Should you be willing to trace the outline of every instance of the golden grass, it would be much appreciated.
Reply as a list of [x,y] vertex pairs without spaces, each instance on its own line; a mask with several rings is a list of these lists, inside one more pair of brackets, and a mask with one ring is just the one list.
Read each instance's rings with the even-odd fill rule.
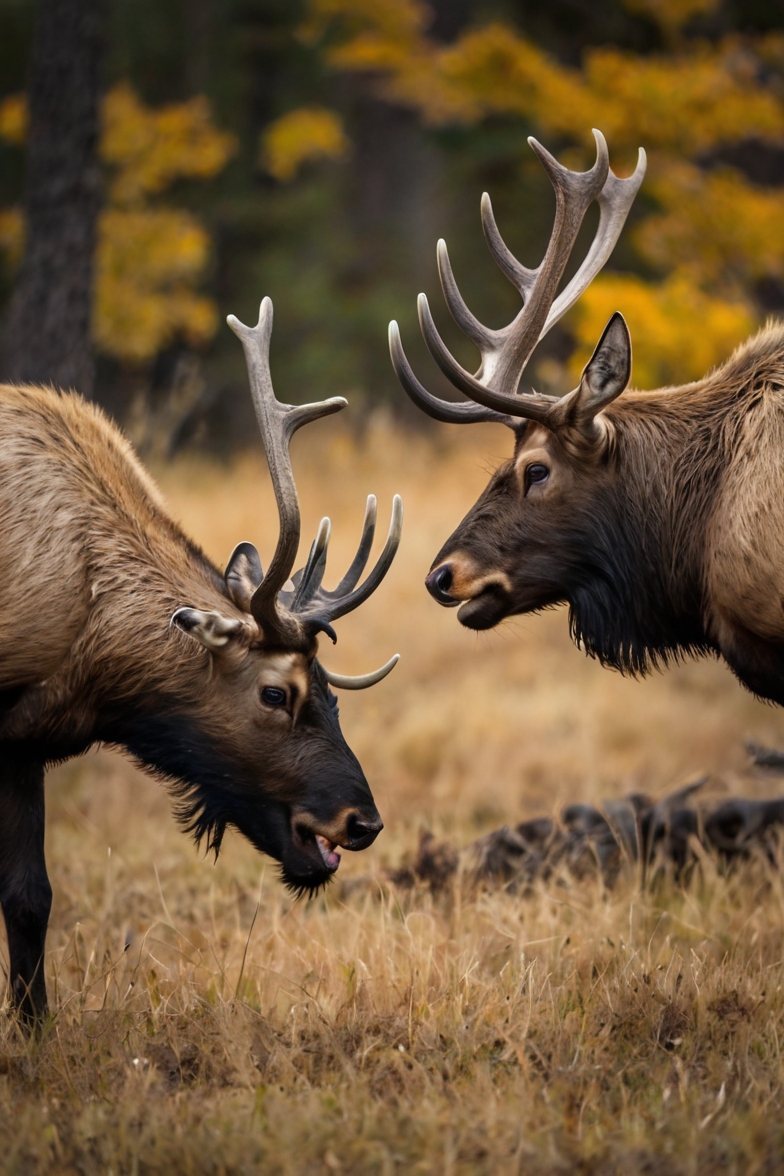
[[[361,758],[387,825],[373,849],[342,861],[341,878],[372,874],[378,884],[295,904],[278,885],[274,866],[230,834],[217,865],[197,855],[172,821],[165,792],[118,757],[100,752],[50,773],[48,858],[55,894],[46,968],[57,1016],[40,1041],[26,1041],[12,1022],[0,1023],[0,1171],[11,1173],[615,1173],[774,1173],[783,1163],[784,884],[761,860],[723,877],[708,858],[685,890],[667,879],[645,894],[630,875],[608,893],[597,883],[554,878],[523,898],[501,893],[394,894],[382,881],[381,865],[398,862],[425,823],[461,843],[497,824],[642,787],[656,793],[706,770],[720,789],[760,796],[772,786],[745,774],[742,739],[784,743],[782,714],[754,702],[717,663],[695,663],[634,683],[602,669],[570,646],[563,613],[517,621],[490,635],[472,636],[428,599],[420,583],[434,552],[482,487],[489,460],[508,449],[507,437],[488,429],[427,439],[400,435],[378,419],[359,445],[329,421],[295,441],[294,456],[308,536],[324,511],[334,519],[331,565],[337,574],[355,544],[366,491],[378,493],[383,516],[396,489],[404,495],[407,517],[399,559],[373,601],[340,623],[340,643],[322,654],[335,670],[359,673],[401,651],[401,664],[382,686],[341,699],[343,731]],[[262,462],[247,458],[229,470],[189,460],[159,474],[165,493],[187,529],[221,562],[239,539],[252,538],[269,558],[276,524]]]

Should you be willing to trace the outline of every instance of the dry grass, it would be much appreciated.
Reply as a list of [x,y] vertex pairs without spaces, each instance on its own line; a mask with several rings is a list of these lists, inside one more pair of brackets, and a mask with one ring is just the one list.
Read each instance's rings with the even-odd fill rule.
[[[0,1168],[7,1173],[571,1173],[774,1173],[783,1163],[784,885],[764,863],[754,861],[724,878],[707,859],[685,891],[668,880],[644,895],[631,876],[607,894],[598,884],[551,880],[525,899],[502,893],[393,894],[381,881],[380,866],[398,862],[424,823],[465,842],[496,824],[641,787],[656,792],[707,770],[720,788],[757,796],[772,786],[743,774],[742,737],[784,743],[782,714],[754,702],[718,664],[690,664],[638,684],[604,671],[570,646],[563,614],[527,619],[477,639],[427,599],[420,582],[432,555],[484,483],[487,455],[504,453],[508,440],[490,429],[432,442],[398,435],[378,421],[358,448],[337,426],[324,422],[294,444],[308,534],[326,509],[335,522],[333,568],[347,560],[361,520],[364,493],[373,488],[386,511],[394,489],[403,492],[407,519],[399,561],[372,602],[340,624],[340,645],[323,651],[330,667],[348,672],[367,670],[399,648],[404,660],[386,684],[341,701],[343,729],[362,760],[388,827],[376,847],[342,864],[341,877],[375,874],[378,886],[333,891],[309,904],[293,904],[276,881],[275,868],[231,835],[217,866],[199,857],[173,824],[164,792],[114,755],[94,754],[50,774],[48,857],[55,895],[46,971],[58,1014],[41,1041],[26,1041],[10,1021],[0,1025]],[[270,553],[275,523],[261,463],[249,460],[228,471],[191,462],[161,474],[173,511],[219,560],[243,537]]]

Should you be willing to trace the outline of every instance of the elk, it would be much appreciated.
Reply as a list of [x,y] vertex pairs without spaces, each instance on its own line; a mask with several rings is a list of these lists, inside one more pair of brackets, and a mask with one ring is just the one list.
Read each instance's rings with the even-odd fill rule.
[[[595,166],[581,174],[564,168],[535,139],[528,140],[555,190],[556,210],[552,235],[539,268],[529,270],[514,257],[499,234],[488,195],[482,197],[482,224],[493,259],[522,296],[523,306],[511,324],[495,331],[476,320],[459,293],[443,240],[436,251],[443,293],[452,318],[481,352],[481,366],[473,376],[453,358],[437,331],[425,295],[419,297],[419,321],[427,347],[444,374],[469,401],[451,402],[433,395],[418,381],[405,355],[396,322],[390,324],[390,351],[398,378],[413,401],[437,420],[458,423],[493,421],[509,426],[514,435],[513,457],[497,469],[483,493],[437,554],[425,583],[432,596],[445,607],[459,607],[458,620],[470,629],[488,629],[507,617],[567,603],[571,633],[577,644],[605,665],[636,676],[687,655],[721,655],[743,685],[761,697],[784,705],[784,336],[784,325],[773,323],[740,346],[726,362],[697,382],[653,391],[625,391],[631,374],[631,341],[623,317],[613,314],[576,388],[560,398],[518,388],[535,345],[576,302],[608,259],[644,176],[646,161],[641,149],[635,173],[622,180],[611,171],[604,136],[594,130],[597,152]],[[600,205],[597,233],[578,271],[558,295],[557,290],[586,211],[594,200]]]
[[187,831],[217,854],[227,826],[232,826],[280,864],[282,879],[294,892],[314,892],[332,877],[340,861],[338,847],[359,851],[372,843],[383,826],[361,767],[342,737],[334,688],[358,689],[374,685],[395,666],[397,654],[377,672],[353,678],[330,672],[316,658],[320,633],[336,639],[332,623],[362,604],[381,583],[399,547],[403,504],[395,495],[387,540],[376,563],[362,581],[374,538],[377,500],[369,497],[356,558],[333,591],[322,587],[331,523],[324,518],[304,567],[291,576],[300,538],[300,513],[288,446],[296,429],[346,407],[343,397],[295,407],[276,400],[268,364],[273,304],[264,298],[256,328],[228,319],[244,348],[252,395],[276,497],[280,526],[276,549],[265,575],[253,544],[240,543],[222,574],[168,515],[162,497],[126,441],[100,410],[74,394],[33,386],[0,386],[0,896],[9,945],[11,998],[27,1021],[40,1017],[48,1007],[42,962],[52,894],[44,856],[44,775],[47,764],[80,754],[95,743],[113,744],[170,785],[177,815]]

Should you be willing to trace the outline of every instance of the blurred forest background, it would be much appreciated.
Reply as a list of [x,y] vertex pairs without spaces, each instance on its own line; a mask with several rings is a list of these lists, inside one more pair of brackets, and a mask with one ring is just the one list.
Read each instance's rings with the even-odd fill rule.
[[[342,392],[368,410],[385,402],[416,421],[398,389],[387,356],[386,323],[395,316],[418,365],[439,381],[424,352],[416,356],[415,294],[436,285],[435,239],[447,237],[458,279],[478,316],[495,326],[515,314],[517,296],[491,265],[479,227],[479,194],[490,190],[501,230],[524,262],[537,264],[548,240],[553,208],[551,188],[525,142],[532,133],[571,167],[592,163],[592,125],[605,131],[615,171],[628,175],[640,144],[649,152],[649,172],[618,247],[604,274],[538,352],[530,377],[539,387],[564,391],[584,364],[610,312],[619,308],[629,319],[635,347],[635,384],[646,387],[698,377],[784,301],[784,7],[779,0],[554,0],[545,5],[510,0],[85,0],[0,0],[0,375],[75,384],[114,411],[143,450],[167,453],[187,443],[233,448],[253,429],[241,350],[222,323],[229,311],[250,323],[264,293],[276,304],[273,370],[282,397],[307,400]],[[57,203],[72,200],[72,219],[57,231]],[[47,344],[47,313],[64,339]],[[60,251],[41,243],[51,233],[70,243]],[[456,334],[448,337],[467,364],[471,357]]]

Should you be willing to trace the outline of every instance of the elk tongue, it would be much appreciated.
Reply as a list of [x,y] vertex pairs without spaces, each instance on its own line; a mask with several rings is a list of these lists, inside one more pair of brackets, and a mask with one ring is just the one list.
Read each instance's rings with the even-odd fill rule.
[[341,859],[340,854],[335,851],[335,844],[322,835],[316,834],[315,839],[326,868],[332,871],[337,870]]

